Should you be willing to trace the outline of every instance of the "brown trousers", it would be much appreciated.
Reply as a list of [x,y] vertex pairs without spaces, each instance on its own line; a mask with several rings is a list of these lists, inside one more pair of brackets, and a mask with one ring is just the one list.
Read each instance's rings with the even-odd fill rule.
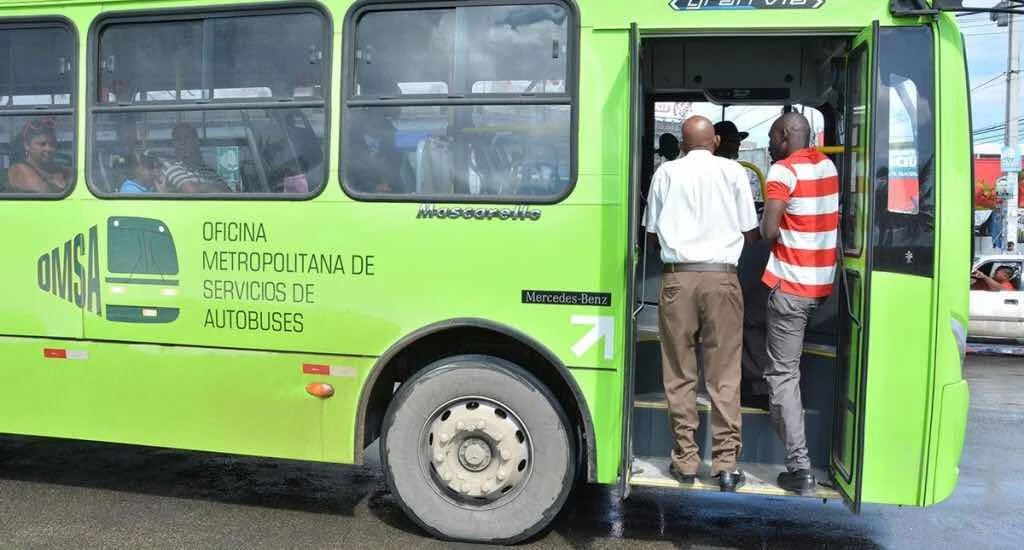
[[740,395],[743,318],[743,297],[736,274],[720,272],[680,272],[664,274],[659,306],[663,377],[671,425],[677,443],[671,457],[677,469],[686,474],[697,474],[701,461],[695,434],[700,422],[695,401],[698,380],[697,345],[699,335],[702,344],[706,387],[711,401],[712,475],[722,471],[733,472],[742,449]]

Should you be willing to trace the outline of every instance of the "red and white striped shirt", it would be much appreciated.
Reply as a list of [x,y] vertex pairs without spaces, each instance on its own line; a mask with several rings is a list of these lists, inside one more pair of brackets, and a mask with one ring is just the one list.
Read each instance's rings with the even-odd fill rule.
[[796,152],[771,167],[767,175],[766,200],[780,200],[788,203],[780,224],[780,233],[774,244],[762,281],[771,288],[777,285],[786,293],[811,298],[822,298],[831,295],[836,270],[837,258],[837,235],[839,216],[839,185],[837,169],[832,161],[816,149],[808,148]]

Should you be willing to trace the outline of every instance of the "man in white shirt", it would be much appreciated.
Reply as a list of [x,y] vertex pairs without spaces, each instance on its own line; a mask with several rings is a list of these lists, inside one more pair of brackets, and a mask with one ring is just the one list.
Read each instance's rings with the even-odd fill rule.
[[743,322],[743,299],[735,269],[746,240],[756,240],[759,226],[746,170],[735,161],[712,155],[720,142],[709,119],[695,115],[683,124],[682,158],[662,164],[653,175],[644,222],[650,240],[657,242],[665,268],[659,306],[663,378],[676,445],[672,453],[672,474],[684,484],[695,481],[701,461],[695,434],[699,421],[696,405],[698,370],[696,354],[698,339],[702,342],[706,386],[711,401],[712,471],[723,491],[733,491],[744,483],[745,475],[736,468],[741,449],[740,383]]

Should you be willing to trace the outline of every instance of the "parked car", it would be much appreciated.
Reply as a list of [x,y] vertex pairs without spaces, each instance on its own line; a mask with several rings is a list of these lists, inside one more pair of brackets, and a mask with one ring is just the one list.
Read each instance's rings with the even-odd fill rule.
[[1021,280],[1024,269],[1024,255],[991,255],[977,258],[974,262],[972,272],[979,271],[991,277],[999,268],[1007,267],[1014,271],[1010,281],[1014,290],[993,291],[984,289],[983,285],[973,284],[970,293],[970,315],[968,337],[973,340],[1015,340],[1024,343],[1024,291]]

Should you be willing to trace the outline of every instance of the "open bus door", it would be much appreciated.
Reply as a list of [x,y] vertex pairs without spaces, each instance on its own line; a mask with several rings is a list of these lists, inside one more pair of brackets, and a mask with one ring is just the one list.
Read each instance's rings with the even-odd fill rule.
[[621,499],[629,497],[633,455],[632,440],[634,387],[633,383],[636,354],[634,343],[637,338],[637,317],[644,297],[637,297],[636,289],[638,249],[647,250],[645,242],[647,236],[643,234],[644,241],[638,240],[638,211],[640,199],[641,149],[642,125],[638,115],[643,101],[640,73],[640,47],[637,23],[632,23],[630,29],[629,88],[630,99],[629,122],[629,146],[630,156],[627,211],[628,231],[626,270],[628,314],[626,318],[626,349],[623,380],[622,419],[622,438],[619,485]]
[[837,489],[842,493],[847,504],[854,512],[859,512],[862,496],[863,449],[864,433],[868,314],[867,307],[870,288],[870,249],[867,240],[871,217],[872,151],[874,90],[877,79],[877,39],[879,26],[877,21],[855,38],[847,55],[847,89],[845,106],[844,153],[840,159],[842,177],[840,235],[841,262],[837,286],[845,307],[840,319],[836,384],[830,463]]

